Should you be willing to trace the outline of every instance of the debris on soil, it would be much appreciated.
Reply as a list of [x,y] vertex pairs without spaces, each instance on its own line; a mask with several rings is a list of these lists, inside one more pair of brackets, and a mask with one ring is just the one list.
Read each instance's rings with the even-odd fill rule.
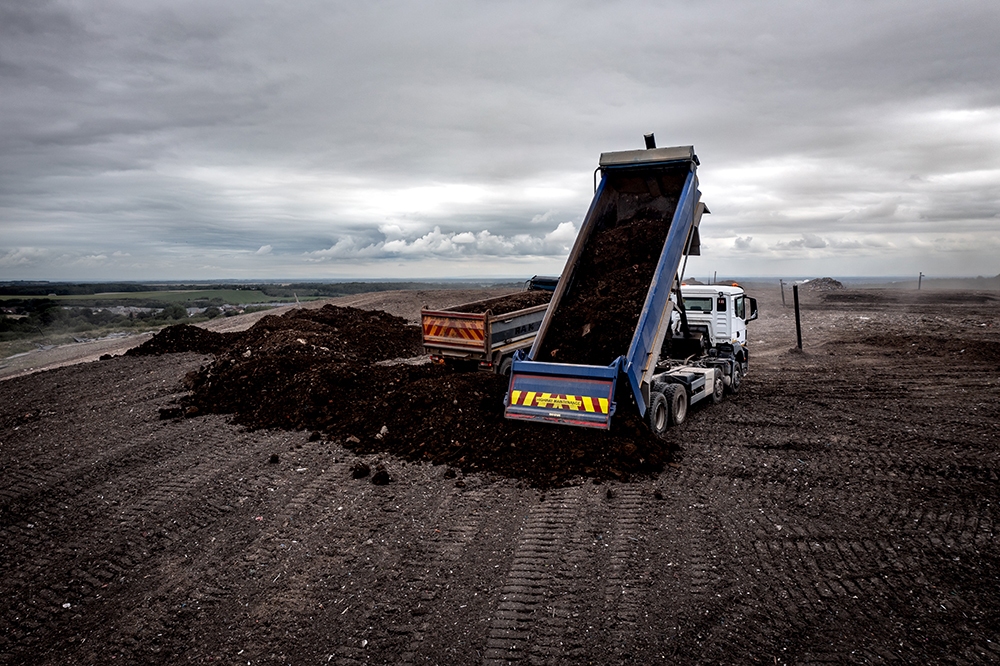
[[371,483],[375,485],[386,485],[391,482],[391,478],[385,466],[379,465],[376,470],[371,479]]
[[351,469],[352,479],[359,479],[367,477],[371,472],[370,467],[366,463],[360,462],[356,462]]
[[279,458],[278,454],[271,454],[271,455],[268,462],[271,464],[278,464],[279,462]]
[[406,364],[384,365],[379,362],[420,353],[420,329],[386,313],[327,306],[318,310],[295,310],[284,316],[267,316],[242,334],[193,334],[165,329],[148,342],[147,353],[169,348],[181,352],[185,340],[207,349],[206,341],[218,345],[215,359],[188,378],[190,393],[182,399],[186,414],[231,413],[237,423],[253,429],[278,428],[325,433],[328,439],[339,439],[357,454],[388,453],[410,461],[420,460],[449,465],[463,471],[488,471],[524,479],[537,486],[560,485],[574,476],[626,479],[629,475],[657,473],[673,455],[667,442],[655,438],[623,399],[610,431],[522,423],[505,419],[502,411],[507,379],[488,372],[459,373],[439,366]]
[[465,313],[481,313],[489,311],[496,316],[548,303],[552,296],[551,292],[540,290],[528,290],[514,293],[486,300],[446,308],[447,311]]
[[178,419],[183,417],[183,409],[178,406],[173,406],[169,407],[163,407],[158,410],[160,420]]

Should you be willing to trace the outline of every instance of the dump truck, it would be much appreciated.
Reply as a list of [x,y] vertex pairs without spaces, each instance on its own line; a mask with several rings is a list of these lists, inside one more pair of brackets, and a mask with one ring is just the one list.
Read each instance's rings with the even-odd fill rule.
[[509,375],[514,352],[530,347],[543,319],[552,292],[533,288],[489,299],[462,304],[439,310],[421,309],[422,339],[424,350],[434,362],[449,364],[467,369],[478,368]]
[[666,437],[668,427],[684,422],[690,405],[705,399],[720,401],[726,391],[737,391],[748,366],[745,324],[756,317],[756,304],[739,286],[681,286],[685,256],[700,254],[699,226],[702,216],[710,211],[700,199],[697,174],[699,161],[692,146],[657,148],[649,135],[646,149],[603,153],[599,160],[600,182],[531,347],[514,353],[505,404],[506,418],[606,429],[622,402],[637,410],[657,436]]

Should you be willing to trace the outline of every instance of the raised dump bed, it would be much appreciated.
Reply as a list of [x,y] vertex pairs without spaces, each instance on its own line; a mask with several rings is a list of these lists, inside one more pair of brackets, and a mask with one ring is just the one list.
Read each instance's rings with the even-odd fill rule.
[[601,180],[540,329],[529,352],[515,355],[505,410],[507,418],[547,421],[608,429],[616,407],[616,392],[620,375],[626,375],[640,413],[646,413],[652,379],[673,306],[670,297],[683,253],[697,247],[697,226],[704,209],[697,186],[697,159],[692,146],[604,153],[600,159]]

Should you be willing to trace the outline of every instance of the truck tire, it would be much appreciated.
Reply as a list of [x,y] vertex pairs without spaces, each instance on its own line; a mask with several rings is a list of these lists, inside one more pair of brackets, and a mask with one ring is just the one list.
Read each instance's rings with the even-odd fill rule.
[[646,414],[649,427],[653,434],[661,439],[666,437],[667,430],[671,423],[671,419],[670,408],[667,397],[662,392],[654,391],[650,395],[650,403]]
[[712,403],[717,404],[721,403],[723,399],[725,387],[721,374],[721,370],[716,367],[713,391],[711,397]]
[[512,368],[513,358],[508,356],[509,357],[504,358],[499,365],[498,373],[502,376],[509,377],[511,373]]
[[733,366],[730,384],[728,388],[730,393],[736,395],[739,391],[742,380],[742,365],[737,361]]
[[664,390],[664,395],[668,403],[670,410],[670,424],[677,426],[682,424],[686,418],[688,406],[688,398],[686,390],[680,385],[674,384],[667,386]]

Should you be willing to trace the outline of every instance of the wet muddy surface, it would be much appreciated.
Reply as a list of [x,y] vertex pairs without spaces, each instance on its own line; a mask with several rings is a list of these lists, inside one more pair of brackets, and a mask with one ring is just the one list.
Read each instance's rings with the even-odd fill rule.
[[[158,341],[168,353],[116,357],[0,382],[0,587],[0,664],[111,663],[554,663],[995,663],[1000,656],[1000,551],[996,538],[1000,501],[1000,316],[994,294],[919,295],[876,291],[833,303],[816,294],[803,295],[803,351],[794,350],[794,318],[774,284],[748,289],[760,301],[761,318],[750,326],[751,369],[739,394],[692,414],[670,434],[673,453],[654,468],[610,470],[615,462],[644,457],[639,443],[630,455],[610,439],[581,438],[575,429],[525,424],[498,441],[501,386],[489,374],[462,374],[392,361],[419,345],[419,333],[384,315],[335,312],[272,321],[247,337],[206,354],[200,334],[177,330]],[[324,413],[323,391],[355,406]],[[381,373],[377,397],[365,376]],[[437,462],[421,450],[446,452]]]

